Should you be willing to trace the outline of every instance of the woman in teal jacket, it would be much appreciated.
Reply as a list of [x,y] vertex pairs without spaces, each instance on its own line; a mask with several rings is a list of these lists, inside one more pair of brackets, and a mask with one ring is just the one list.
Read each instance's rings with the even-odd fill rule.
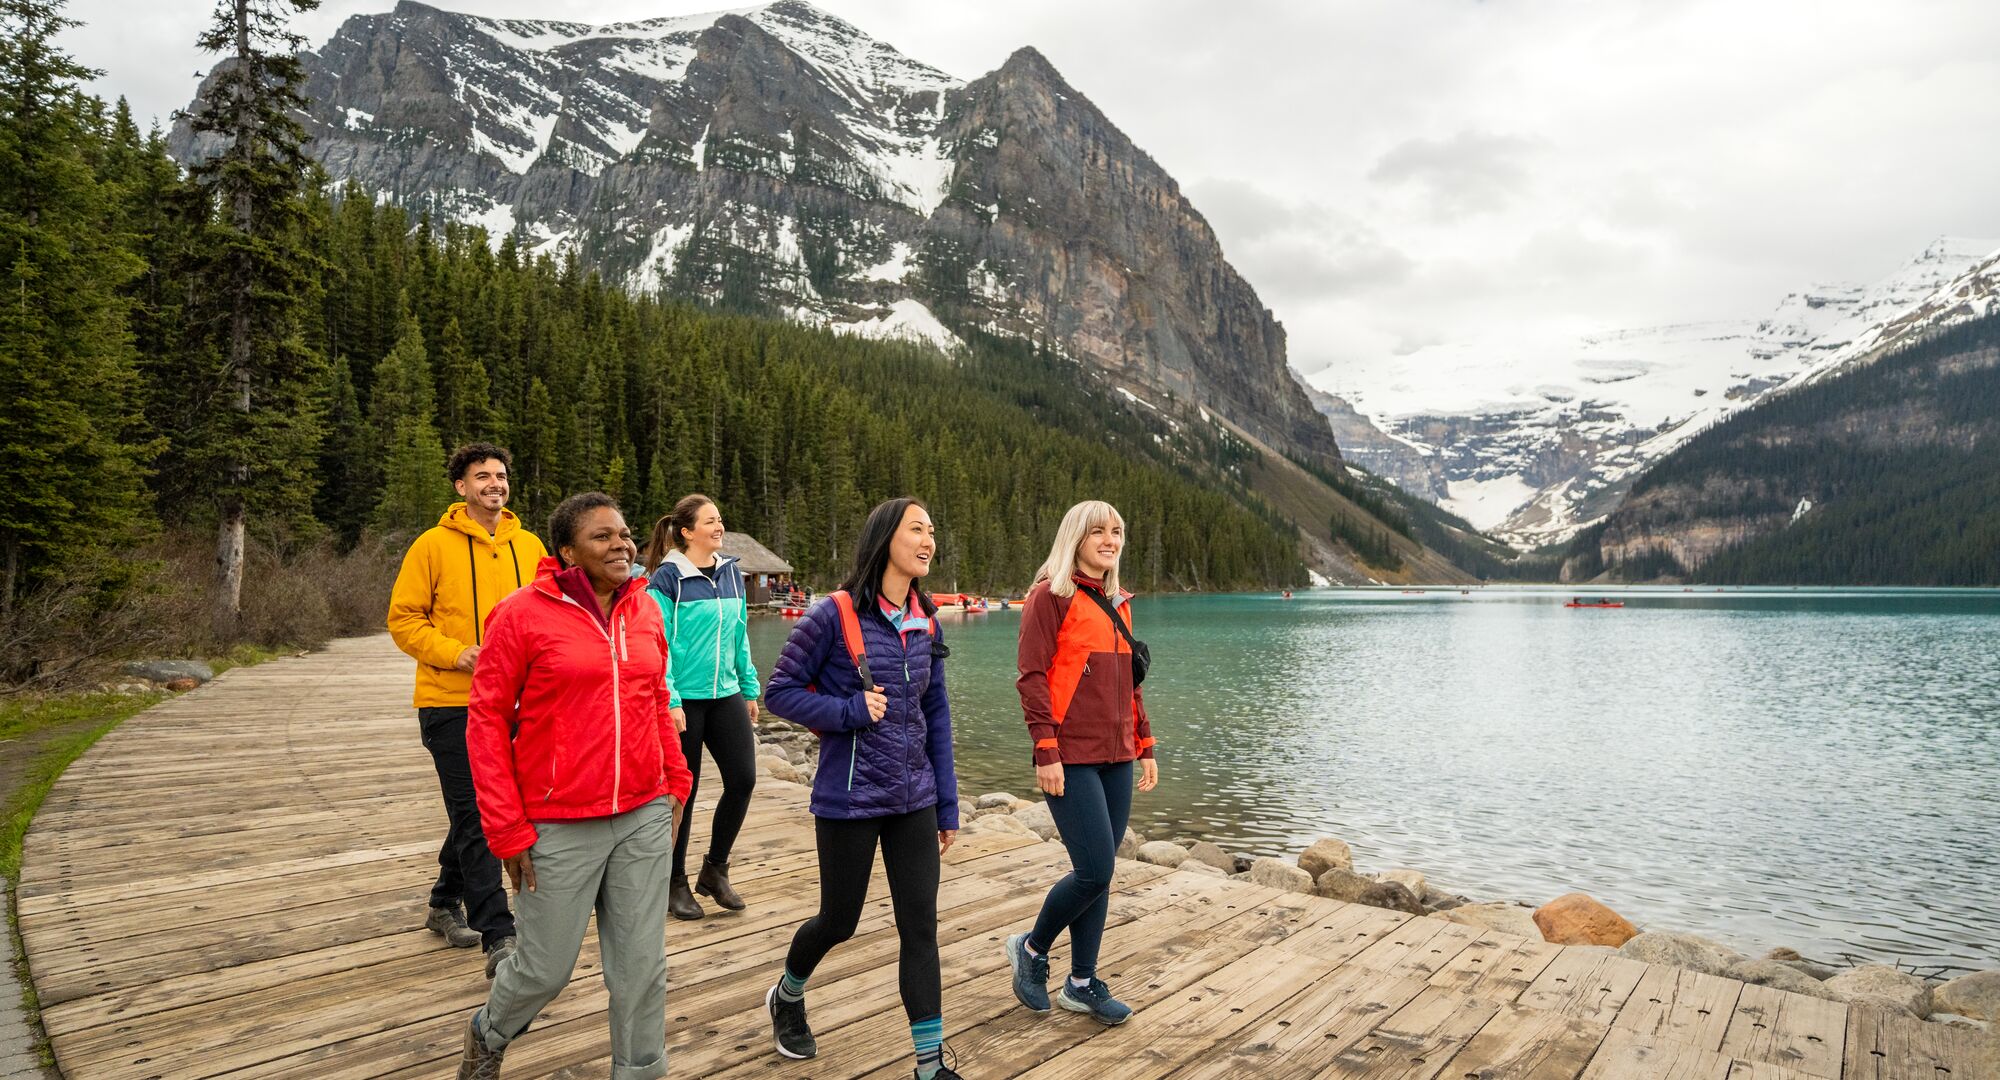
[[754,725],[760,686],[747,641],[747,603],[744,577],[734,557],[719,554],[725,531],[718,506],[705,496],[692,493],[678,502],[672,512],[656,524],[645,558],[652,571],[649,592],[660,605],[668,633],[673,693],[670,703],[680,734],[682,749],[698,786],[704,745],[714,757],[724,789],[714,811],[711,839],[693,890],[689,888],[685,865],[695,793],[690,791],[673,853],[669,908],[674,917],[690,921],[705,916],[697,892],[732,911],[746,906],[728,880],[728,856],[746,816],[756,778]]

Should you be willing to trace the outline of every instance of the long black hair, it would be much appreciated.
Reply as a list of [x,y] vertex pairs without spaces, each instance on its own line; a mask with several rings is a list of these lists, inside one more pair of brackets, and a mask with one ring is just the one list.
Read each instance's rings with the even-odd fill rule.
[[583,516],[590,511],[605,507],[618,508],[618,502],[607,494],[600,492],[586,492],[571,496],[562,501],[551,515],[547,528],[549,550],[565,569],[570,565],[561,553],[562,549],[574,543],[576,531]]
[[[890,544],[908,509],[913,506],[927,510],[922,502],[912,497],[901,497],[882,502],[873,508],[862,525],[856,547],[854,563],[848,579],[840,586],[853,598],[857,611],[866,613],[876,610],[880,593],[880,581],[889,564]],[[927,612],[935,610],[914,579],[911,587],[918,594],[920,604]]]

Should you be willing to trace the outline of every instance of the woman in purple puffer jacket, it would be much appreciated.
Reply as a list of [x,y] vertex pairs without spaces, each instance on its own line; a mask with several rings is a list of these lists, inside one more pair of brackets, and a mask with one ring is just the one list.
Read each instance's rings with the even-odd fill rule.
[[853,935],[861,914],[879,840],[900,940],[899,985],[916,1049],[916,1080],[960,1080],[942,1061],[941,983],[936,923],[941,854],[952,845],[960,821],[943,662],[948,653],[938,635],[934,605],[917,586],[935,554],[935,530],[923,505],[905,497],[876,506],[862,527],[853,570],[840,593],[820,601],[797,622],[765,687],[765,705],[773,713],[810,728],[822,737],[810,806],[816,822],[821,892],[820,911],[800,927],[789,949],[784,974],[766,995],[778,1051],[791,1059],[811,1058],[817,1053],[803,1003],[806,982],[828,951]]

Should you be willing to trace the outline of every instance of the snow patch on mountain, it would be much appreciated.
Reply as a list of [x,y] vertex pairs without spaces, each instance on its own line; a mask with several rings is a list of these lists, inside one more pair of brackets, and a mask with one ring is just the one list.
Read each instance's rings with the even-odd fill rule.
[[950,351],[962,345],[962,341],[920,302],[911,298],[904,298],[887,305],[882,316],[878,318],[832,324],[832,329],[864,338],[912,341],[932,345],[944,351]]

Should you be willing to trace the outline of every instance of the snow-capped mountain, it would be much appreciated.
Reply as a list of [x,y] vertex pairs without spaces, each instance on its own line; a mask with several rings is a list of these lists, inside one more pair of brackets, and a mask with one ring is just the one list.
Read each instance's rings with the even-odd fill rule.
[[[1209,409],[1282,450],[1330,461],[1338,455],[1332,434],[1284,365],[1284,330],[1225,259],[1211,230],[1171,178],[1031,48],[1018,51],[999,69],[969,83],[942,72],[799,0],[707,14],[601,26],[474,17],[403,0],[390,13],[352,16],[327,43],[304,56],[311,150],[336,180],[352,180],[376,196],[481,225],[532,253],[575,254],[584,266],[637,289],[695,295],[874,336],[912,337],[948,345],[969,329],[1026,340],[1086,363],[1147,400]],[[181,125],[171,145],[183,162],[215,149]]]
[[[1350,459],[1451,510],[1519,548],[1563,542],[1614,510],[1634,479],[1654,462],[1714,422],[1769,395],[1825,377],[1895,344],[2000,307],[2000,241],[1946,238],[1935,241],[1888,276],[1867,286],[1819,285],[1787,295],[1764,320],[1680,325],[1605,333],[1547,346],[1438,345],[1403,356],[1336,365],[1309,377]],[[1364,421],[1377,430],[1368,439],[1341,429]]]

